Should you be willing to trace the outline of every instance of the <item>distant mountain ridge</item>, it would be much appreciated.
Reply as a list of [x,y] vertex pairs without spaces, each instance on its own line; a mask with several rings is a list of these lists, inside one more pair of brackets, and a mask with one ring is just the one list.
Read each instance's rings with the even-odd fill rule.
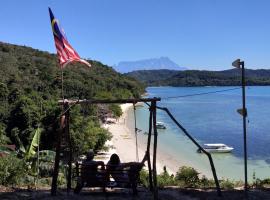
[[[144,83],[148,86],[232,86],[241,85],[241,71],[238,69],[229,69],[231,70],[215,71],[211,71],[189,70],[182,71],[172,70],[140,70],[131,72],[126,74],[126,75],[134,78]],[[270,70],[264,69],[260,69],[256,70],[246,69],[246,81],[247,85],[270,85]]]
[[115,70],[122,73],[126,73],[137,70],[155,70],[160,69],[179,70],[185,70],[186,68],[180,66],[171,60],[167,57],[161,57],[159,58],[148,59],[133,61],[125,61],[121,62],[116,66],[114,66]]

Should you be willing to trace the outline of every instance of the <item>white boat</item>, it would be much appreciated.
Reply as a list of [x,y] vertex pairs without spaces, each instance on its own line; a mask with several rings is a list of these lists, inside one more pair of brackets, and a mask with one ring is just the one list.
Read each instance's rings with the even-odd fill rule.
[[[204,144],[203,149],[208,152],[211,153],[228,153],[230,152],[235,148],[231,147],[230,147],[224,144],[218,143],[214,144]],[[199,153],[203,152],[199,149],[196,151]]]
[[160,122],[157,122],[156,125],[157,129],[166,129],[166,125],[165,127],[164,123]]

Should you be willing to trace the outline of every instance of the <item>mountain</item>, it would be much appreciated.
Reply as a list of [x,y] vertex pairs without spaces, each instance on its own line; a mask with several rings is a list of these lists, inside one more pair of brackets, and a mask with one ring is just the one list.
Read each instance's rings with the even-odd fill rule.
[[[132,77],[144,83],[148,86],[230,86],[241,85],[241,71],[238,69],[229,69],[231,70],[216,71],[184,70],[186,71],[166,70],[142,70],[130,72],[125,74],[127,76]],[[270,70],[262,69],[254,70],[246,69],[246,81],[247,85],[270,85]]]
[[116,66],[114,66],[115,70],[121,73],[126,73],[137,70],[149,70],[160,69],[179,70],[185,70],[186,68],[180,66],[171,60],[167,57],[162,57],[158,58],[148,59],[143,60],[133,61],[127,61],[121,62]]

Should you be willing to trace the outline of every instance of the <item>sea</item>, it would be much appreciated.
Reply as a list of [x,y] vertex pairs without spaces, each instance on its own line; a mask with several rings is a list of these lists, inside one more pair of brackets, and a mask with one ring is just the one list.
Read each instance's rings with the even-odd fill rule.
[[[241,87],[148,87],[147,90],[148,97],[160,97],[162,101],[158,102],[158,106],[168,108],[169,110],[177,120],[199,144],[212,143],[223,143],[234,148],[233,153],[213,154],[212,155],[217,173],[219,179],[223,178],[237,181],[244,180],[243,133],[243,118],[237,111],[242,105],[242,92]],[[246,105],[248,114],[247,121],[247,145],[248,167],[248,180],[252,181],[257,178],[270,178],[270,86],[254,86],[250,87],[246,87]],[[188,163],[191,167],[195,168],[201,173],[211,177],[211,168],[207,156],[196,152],[197,148],[174,123],[164,111],[158,109],[157,114],[157,121],[163,122],[167,128],[164,130],[158,130],[158,147],[171,156],[183,163]],[[147,104],[136,108],[137,124],[137,128],[141,129],[142,134],[148,132],[148,124],[149,112]]]

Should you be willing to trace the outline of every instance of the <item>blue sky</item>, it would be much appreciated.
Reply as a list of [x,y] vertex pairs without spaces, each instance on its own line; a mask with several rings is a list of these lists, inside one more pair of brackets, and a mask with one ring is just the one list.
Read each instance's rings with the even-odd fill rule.
[[1,24],[0,41],[27,46],[56,53],[50,25],[48,10],[49,5],[52,9],[54,14],[59,20],[66,33],[68,40],[82,57],[98,60],[109,65],[114,65],[121,61],[128,61],[167,56],[181,66],[191,69],[202,69],[213,70],[230,69],[232,61],[237,58],[244,59],[248,68],[270,68],[270,1],[264,0],[159,0],[58,0],[51,1],[46,0],[10,0],[1,2],[0,23]]

